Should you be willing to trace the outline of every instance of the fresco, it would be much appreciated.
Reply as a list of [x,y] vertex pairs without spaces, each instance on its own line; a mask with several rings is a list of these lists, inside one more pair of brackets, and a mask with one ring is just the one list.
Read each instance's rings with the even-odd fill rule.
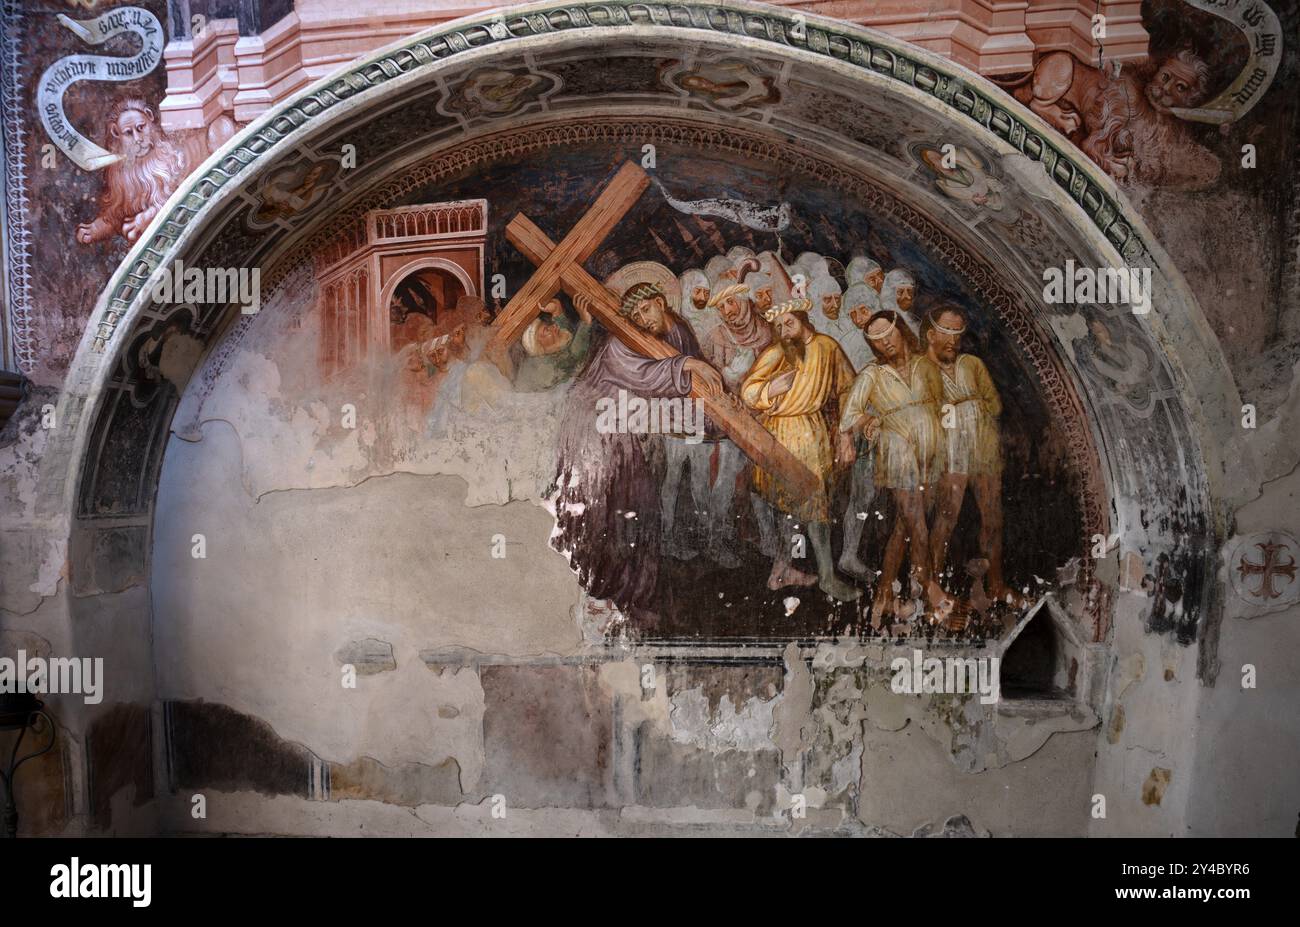
[[[549,556],[564,557],[582,593],[583,611],[607,638],[691,642],[886,635],[977,638],[1000,633],[1052,589],[1058,572],[1083,554],[1082,533],[1048,530],[1083,518],[1065,438],[1052,419],[1031,361],[947,262],[915,237],[826,185],[776,175],[765,165],[660,146],[661,169],[646,172],[635,163],[636,149],[605,144],[570,147],[493,163],[369,213],[367,238],[341,237],[312,256],[292,292],[305,301],[274,354],[307,358],[288,394],[304,407],[366,395],[363,414],[379,429],[368,469],[412,466],[458,435],[471,442],[518,425],[516,443],[500,455],[533,460],[526,479],[511,477],[509,494],[545,507],[555,518]],[[467,470],[471,499],[491,494],[492,475]],[[538,248],[571,254],[567,270],[555,271]]]
[[[206,45],[177,11],[214,13],[218,5],[37,0],[7,4],[0,58],[6,141],[6,362],[27,376],[0,399],[19,410],[2,435],[4,612],[60,650],[107,649],[150,738],[114,738],[123,721],[74,712],[49,794],[125,828],[109,754],[161,771],[164,800],[218,783],[239,794],[240,816],[168,829],[262,827],[269,797],[312,802],[309,828],[335,829],[346,798],[447,813],[463,823],[504,795],[526,829],[571,804],[635,829],[659,808],[695,829],[694,811],[779,819],[808,797],[814,828],[922,833],[967,810],[981,832],[1184,832],[1191,788],[1217,793],[1221,779],[1195,771],[1196,746],[1285,718],[1286,642],[1257,635],[1300,596],[1287,504],[1296,463],[1284,436],[1296,407],[1297,191],[1294,2],[1142,0],[1115,65],[1110,43],[1036,27],[1015,40],[1016,72],[899,38],[779,7],[719,9],[621,2],[457,21],[379,52],[323,23],[343,73],[308,87],[322,30],[287,3],[249,3]],[[927,651],[1001,672],[989,692],[898,689],[893,658]],[[1142,300],[1048,297],[1044,272],[1148,271]],[[231,290],[190,296],[180,264],[210,280],[232,273]],[[116,79],[74,80],[92,51]],[[1249,659],[1269,685],[1247,692],[1234,670]],[[59,16],[108,18],[105,31],[69,27]],[[156,59],[152,22],[166,30],[166,68]],[[1291,804],[1275,801],[1269,819],[1293,827]],[[1112,800],[1111,818],[1088,816],[1097,793]],[[302,39],[303,67],[279,54]]]

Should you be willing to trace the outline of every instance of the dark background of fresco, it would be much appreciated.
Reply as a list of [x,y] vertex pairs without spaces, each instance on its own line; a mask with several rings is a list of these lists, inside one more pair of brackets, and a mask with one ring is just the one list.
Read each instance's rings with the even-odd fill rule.
[[[856,254],[869,254],[888,268],[903,266],[917,277],[919,310],[940,299],[953,299],[972,310],[967,350],[984,358],[1003,398],[1002,432],[1005,455],[1006,558],[1008,578],[1021,587],[1040,588],[1034,575],[1050,582],[1069,559],[1085,553],[1079,506],[1072,489],[1062,438],[1048,413],[1027,359],[966,292],[953,272],[934,263],[916,242],[838,192],[806,177],[774,175],[770,166],[747,162],[736,156],[706,156],[660,144],[654,174],[679,199],[731,197],[766,205],[789,202],[796,218],[779,243],[787,262],[806,249],[846,262]],[[535,269],[505,238],[504,227],[518,211],[530,217],[556,242],[575,224],[624,159],[641,160],[640,147],[594,144],[532,154],[474,169],[473,175],[417,190],[396,206],[488,196],[489,225],[485,275],[504,274],[513,294]],[[730,572],[698,558],[687,563],[664,558],[661,565],[659,622],[647,636],[698,639],[810,635],[843,632],[869,601],[834,608],[818,590],[766,590],[769,564],[751,544],[741,543],[745,565]],[[586,265],[600,279],[631,260],[657,260],[680,274],[737,244],[759,251],[776,249],[778,237],[719,220],[699,220],[674,210],[652,184]],[[875,569],[893,514],[883,494],[874,503],[862,549],[862,560]],[[956,533],[950,564],[960,564],[975,553],[972,543],[979,525],[970,495]],[[786,618],[780,600],[794,594],[804,601],[793,617]],[[690,512],[685,479],[678,519]],[[840,527],[833,527],[835,554],[839,555]],[[837,515],[845,510],[846,497],[832,506]],[[806,567],[814,569],[810,547]],[[954,592],[964,588],[959,576]]]

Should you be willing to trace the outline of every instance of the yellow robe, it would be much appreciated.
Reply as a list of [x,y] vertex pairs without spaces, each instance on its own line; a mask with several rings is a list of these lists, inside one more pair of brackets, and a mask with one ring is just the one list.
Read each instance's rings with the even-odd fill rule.
[[944,437],[939,416],[943,395],[942,376],[937,366],[922,354],[910,359],[905,377],[884,362],[868,365],[859,373],[842,411],[840,429],[847,432],[873,407],[881,423],[874,445],[874,478],[877,486],[896,489],[914,490],[934,481],[944,469]]
[[957,357],[952,375],[942,371],[945,402],[954,406],[955,426],[946,430],[947,448],[947,468],[949,472],[972,475],[1000,475],[1002,462],[998,421],[1001,411],[1000,397],[983,362],[974,355],[962,354]]
[[768,394],[771,381],[792,369],[779,344],[772,345],[760,355],[742,385],[741,397],[747,405],[761,413],[764,426],[811,471],[822,479],[823,489],[811,498],[791,492],[777,478],[760,468],[754,468],[754,490],[779,510],[807,522],[825,522],[829,520],[826,485],[833,470],[834,451],[823,409],[830,400],[842,398],[852,386],[854,371],[838,342],[826,335],[816,333],[806,346],[804,360],[794,368],[797,372],[789,391],[774,398]]

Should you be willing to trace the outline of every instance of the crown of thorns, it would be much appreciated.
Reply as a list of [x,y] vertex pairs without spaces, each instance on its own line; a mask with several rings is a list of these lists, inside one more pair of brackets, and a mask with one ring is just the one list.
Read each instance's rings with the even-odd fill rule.
[[663,289],[658,285],[651,283],[639,283],[629,289],[624,296],[619,309],[621,315],[629,315],[637,304],[647,299],[658,297],[666,299]]

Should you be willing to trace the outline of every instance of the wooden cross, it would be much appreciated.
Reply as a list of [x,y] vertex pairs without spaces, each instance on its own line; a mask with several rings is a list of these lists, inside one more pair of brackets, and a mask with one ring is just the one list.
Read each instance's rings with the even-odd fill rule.
[[[521,212],[506,227],[506,237],[538,268],[493,322],[493,332],[484,353],[501,367],[507,365],[505,352],[559,290],[564,289],[572,298],[584,297],[594,315],[611,334],[640,355],[663,360],[680,354],[674,347],[635,326],[620,314],[620,298],[581,267],[649,185],[649,178],[643,170],[631,161],[625,163],[594,203],[558,246]],[[804,497],[824,491],[822,479],[815,475],[740,405],[728,397],[709,397],[693,386],[691,396],[702,400],[706,412],[756,465],[782,480],[790,490]]]

